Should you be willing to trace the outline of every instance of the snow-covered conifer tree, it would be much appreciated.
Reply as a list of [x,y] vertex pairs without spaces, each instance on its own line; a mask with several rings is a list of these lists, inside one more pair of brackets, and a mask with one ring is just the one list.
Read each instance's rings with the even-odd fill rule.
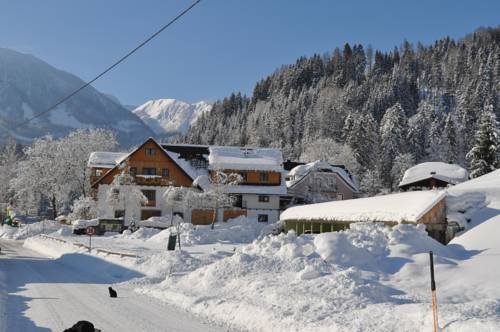
[[404,153],[397,155],[394,161],[391,172],[393,186],[392,190],[396,190],[400,181],[401,181],[404,174],[406,170],[413,166],[415,163],[413,155],[409,153]]
[[389,188],[393,188],[393,178],[391,174],[393,162],[397,155],[405,152],[407,120],[404,111],[399,103],[397,103],[387,110],[382,119],[380,127],[381,145],[381,175],[384,182]]
[[488,173],[496,169],[499,164],[499,148],[498,125],[492,106],[487,106],[481,116],[478,128],[474,136],[473,146],[467,155],[467,159],[469,160],[469,168],[471,177],[475,178]]

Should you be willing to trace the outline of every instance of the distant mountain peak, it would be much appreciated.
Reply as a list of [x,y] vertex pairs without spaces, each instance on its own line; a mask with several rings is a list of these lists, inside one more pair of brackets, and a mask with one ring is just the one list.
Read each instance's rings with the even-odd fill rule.
[[194,124],[200,115],[211,110],[212,105],[204,101],[193,103],[188,103],[180,100],[168,98],[170,99],[163,99],[151,100],[136,108],[132,112],[142,119],[158,136],[172,136],[178,134],[185,134],[190,126]]
[[[10,49],[0,48],[0,127],[13,128],[24,120],[43,111],[84,84],[77,76],[55,68],[47,63],[31,55],[20,53]],[[131,113],[115,98],[100,92],[91,86],[89,86],[52,111],[19,128],[0,131],[0,142],[8,135],[12,135],[23,142],[28,143],[35,138],[48,134],[58,137],[65,136],[72,130],[76,128],[109,128],[116,131],[119,142],[124,146],[137,144],[154,134],[136,115]]]

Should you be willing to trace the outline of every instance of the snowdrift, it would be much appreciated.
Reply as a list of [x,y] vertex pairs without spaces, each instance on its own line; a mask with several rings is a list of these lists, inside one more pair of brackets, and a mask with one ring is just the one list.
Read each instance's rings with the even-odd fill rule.
[[26,224],[19,227],[13,227],[6,225],[0,226],[0,238],[15,240],[23,240],[28,238],[34,236],[41,234],[47,234],[58,231],[62,228],[67,226],[62,225],[58,222],[49,220],[44,220],[44,221],[31,224]]
[[[435,251],[438,286],[445,285],[449,278],[457,279],[461,272],[461,264],[475,259],[479,251],[469,251],[459,244],[444,246],[428,237],[423,226],[401,225],[391,228],[371,223],[357,223],[346,231],[297,237],[293,232],[276,236],[269,236],[245,246],[238,247],[235,254],[224,258],[207,256],[193,264],[193,257],[186,256],[192,261],[177,270],[182,273],[163,273],[167,278],[159,285],[145,285],[138,287],[137,291],[154,296],[225,324],[235,329],[249,329],[253,331],[419,331],[432,329],[428,284],[428,250]],[[500,306],[494,299],[499,294],[498,290],[486,297],[473,297],[473,276],[481,273],[478,265],[469,278],[460,280],[462,286],[455,288],[437,288],[443,314],[441,322],[451,324],[447,329],[452,331],[475,325],[482,331],[500,327],[497,311]],[[459,305],[454,302],[454,297],[466,294],[470,297]],[[470,310],[479,308],[483,311],[480,318]],[[445,289],[446,295],[439,293],[440,289]]]

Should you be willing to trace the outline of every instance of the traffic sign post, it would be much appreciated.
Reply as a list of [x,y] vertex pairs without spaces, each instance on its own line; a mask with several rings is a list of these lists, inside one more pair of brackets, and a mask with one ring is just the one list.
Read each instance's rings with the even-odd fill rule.
[[96,230],[94,226],[88,226],[86,229],[86,233],[89,237],[89,254],[91,251],[92,247],[91,238],[93,237],[91,236],[96,234]]

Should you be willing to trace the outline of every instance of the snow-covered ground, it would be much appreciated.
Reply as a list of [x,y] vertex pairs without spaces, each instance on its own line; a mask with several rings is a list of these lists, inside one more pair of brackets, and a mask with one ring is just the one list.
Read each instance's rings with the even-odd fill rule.
[[[134,289],[137,294],[150,296],[221,325],[228,330],[277,331],[432,331],[432,319],[428,253],[431,249],[435,255],[437,291],[439,307],[439,323],[442,331],[500,331],[500,240],[500,170],[488,175],[450,188],[448,194],[453,212],[465,216],[466,231],[445,247],[427,236],[423,226],[403,224],[391,228],[369,222],[353,224],[351,229],[342,232],[297,236],[292,232],[275,236],[258,236],[270,230],[257,223],[245,223],[245,219],[232,223],[220,223],[214,231],[206,227],[184,226],[182,233],[182,251],[169,252],[165,250],[170,230],[141,229],[134,233],[93,237],[93,246],[139,254],[139,259],[92,253],[92,257],[98,257],[143,274],[143,277],[127,280],[122,285]],[[25,241],[25,246],[54,256],[83,249],[41,237],[32,237]],[[64,230],[50,235],[69,241],[86,243],[88,237],[67,235]]]
[[[31,250],[22,247],[22,242],[0,240],[3,253],[0,257],[0,332],[62,331],[80,320],[87,320],[103,331],[217,331],[222,329],[210,326],[196,317],[174,307],[133,291],[135,285],[124,282],[135,278],[140,278],[143,274],[93,256],[72,253],[63,255],[57,259],[49,259]],[[112,284],[119,297],[115,299],[109,297],[107,287]]]

